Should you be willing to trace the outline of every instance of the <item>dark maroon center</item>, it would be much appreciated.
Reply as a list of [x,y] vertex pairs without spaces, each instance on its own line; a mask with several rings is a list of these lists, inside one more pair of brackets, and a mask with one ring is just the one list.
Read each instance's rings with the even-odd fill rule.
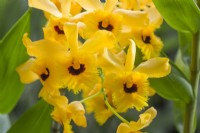
[[85,65],[84,64],[80,64],[80,68],[78,69],[74,69],[74,67],[72,66],[69,67],[68,70],[70,74],[74,75],[78,75],[85,71]]
[[150,36],[145,36],[147,37],[142,36],[142,39],[144,43],[149,44],[150,44],[151,38]]
[[58,34],[64,34],[64,31],[60,29],[58,25],[57,25],[53,27],[55,28],[54,29],[57,33]]
[[107,27],[103,27],[102,25],[102,21],[101,20],[98,24],[98,28],[101,30],[103,30],[112,31],[113,29],[113,27],[110,23]]
[[40,75],[41,79],[44,81],[48,78],[50,73],[48,68],[46,68],[47,74],[44,73]]
[[133,84],[129,89],[125,83],[123,86],[124,87],[124,91],[127,93],[132,93],[137,92],[137,85],[135,84]]

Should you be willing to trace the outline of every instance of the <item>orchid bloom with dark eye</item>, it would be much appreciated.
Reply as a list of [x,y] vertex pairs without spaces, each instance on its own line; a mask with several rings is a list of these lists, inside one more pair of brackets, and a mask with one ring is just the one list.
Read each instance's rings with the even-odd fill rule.
[[127,109],[131,108],[135,108],[139,111],[143,109],[144,107],[148,106],[148,97],[153,95],[155,93],[153,89],[150,87],[149,83],[148,78],[160,78],[165,76],[169,74],[171,70],[171,68],[169,64],[169,60],[168,58],[156,57],[148,60],[140,64],[135,68],[134,65],[135,60],[136,50],[135,44],[133,40],[130,40],[130,43],[126,57],[125,64],[125,65],[119,63],[118,59],[111,53],[104,53],[105,55],[101,58],[105,58],[100,62],[105,62],[102,65],[103,69],[112,68],[111,70],[109,69],[105,77],[105,88],[113,90],[113,102],[118,112],[123,112],[127,111]]
[[113,35],[106,31],[100,31],[94,34],[94,36],[87,40],[81,45],[78,45],[78,29],[76,24],[74,23],[66,23],[64,27],[65,34],[66,36],[70,51],[67,52],[65,56],[64,54],[63,57],[60,57],[59,62],[60,66],[58,70],[59,73],[63,73],[63,84],[66,86],[75,93],[79,92],[81,90],[85,90],[93,88],[94,86],[97,82],[98,77],[97,70],[97,63],[96,61],[97,59],[95,55],[97,53],[106,47],[109,48],[113,48],[115,44],[115,40],[113,36]]
[[163,47],[163,43],[162,43],[161,39],[154,34],[154,29],[155,31],[154,27],[150,26],[146,27],[142,28],[144,29],[135,30],[133,34],[134,34],[134,37],[133,37],[137,47],[140,49],[143,55],[143,59],[146,60],[150,59],[151,58],[157,57],[159,56],[161,51]]
[[146,26],[148,24],[148,20],[147,13],[145,12],[131,11],[118,8],[117,8],[116,4],[118,3],[118,0],[106,0],[105,3],[102,2],[98,0],[76,0],[76,2],[80,4],[86,11],[83,12],[73,17],[72,20],[73,21],[78,23],[79,31],[80,34],[82,38],[87,39],[91,37],[94,33],[100,30],[105,30],[111,32],[116,38],[119,42],[120,43],[126,43],[129,38],[130,36],[131,38],[131,29],[142,27]]

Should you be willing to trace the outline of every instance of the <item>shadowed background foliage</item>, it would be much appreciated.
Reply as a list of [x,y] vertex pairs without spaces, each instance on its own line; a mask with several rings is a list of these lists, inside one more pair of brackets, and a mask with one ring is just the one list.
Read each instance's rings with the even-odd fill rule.
[[[157,110],[158,114],[152,124],[144,130],[150,133],[178,133],[173,123],[174,122],[173,113],[173,106],[172,102],[164,99],[157,95],[156,95],[150,99],[150,106],[154,106]],[[0,133],[5,133],[9,126],[13,124],[22,114],[35,104],[38,100],[38,93],[42,85],[37,81],[30,85],[26,85],[23,94],[15,107],[9,115],[0,115]],[[26,0],[0,0],[0,37],[1,39],[12,26],[23,14],[28,8],[28,4]],[[111,117],[103,126],[99,126],[95,121],[92,114],[87,116],[88,127],[86,129],[77,127],[73,124],[73,129],[75,133],[93,133],[91,132],[100,133],[115,133],[117,127],[120,122],[115,116]],[[161,37],[164,43],[164,50],[171,59],[174,59],[178,48],[178,39],[176,31],[170,27],[164,22],[160,29],[156,31],[156,34]],[[31,31],[30,35],[32,40],[37,40],[43,38],[42,28],[45,24],[46,21],[43,14],[40,10],[33,9],[31,19]],[[128,120],[132,120],[132,119],[136,120],[138,117],[138,112],[131,110],[125,114],[121,114]],[[74,97],[67,91],[67,95],[70,100],[79,99],[79,96]],[[196,133],[200,132],[200,124],[197,122],[197,129]],[[200,117],[198,112],[198,119],[200,122]],[[200,108],[200,103],[198,103],[198,108]],[[0,101],[0,107],[2,102],[4,101]],[[12,89],[18,89],[17,87]]]

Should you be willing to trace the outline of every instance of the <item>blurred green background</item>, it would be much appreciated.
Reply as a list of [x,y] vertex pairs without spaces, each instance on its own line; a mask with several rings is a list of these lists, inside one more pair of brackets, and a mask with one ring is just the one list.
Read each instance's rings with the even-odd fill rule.
[[[151,125],[144,130],[150,133],[178,133],[174,125],[173,108],[173,103],[170,101],[164,99],[157,95],[150,98],[149,103],[150,101],[150,106],[154,106],[158,112],[157,116]],[[26,111],[38,101],[38,93],[41,87],[41,85],[38,81],[30,85],[26,85],[22,96],[16,106],[13,110],[9,115],[0,115],[0,133],[6,133],[6,130]],[[23,14],[28,8],[27,0],[0,0],[0,38],[2,38],[5,34],[12,26]],[[95,121],[93,115],[87,115],[88,125],[87,129],[77,127],[73,124],[73,129],[75,133],[115,133],[118,125],[120,122],[115,116],[111,117],[103,126],[99,126]],[[164,43],[164,50],[173,61],[178,48],[178,42],[177,33],[164,22],[160,29],[155,33],[161,37]],[[30,35],[32,40],[37,40],[43,38],[42,28],[45,24],[46,21],[43,15],[42,11],[33,9],[31,19],[31,31]],[[136,119],[138,118],[138,112],[131,110],[127,113],[122,115],[129,120]],[[198,122],[197,125],[197,129],[196,133],[200,133],[200,123]],[[198,121],[200,120],[200,112],[198,112]],[[74,99],[69,93],[69,99]],[[198,110],[200,110],[200,103],[198,103]],[[16,87],[12,89],[17,89]]]

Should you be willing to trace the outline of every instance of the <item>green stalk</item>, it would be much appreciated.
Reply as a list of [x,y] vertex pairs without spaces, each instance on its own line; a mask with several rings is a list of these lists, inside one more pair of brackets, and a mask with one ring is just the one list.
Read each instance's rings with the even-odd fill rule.
[[114,108],[110,105],[107,99],[104,88],[102,88],[102,91],[104,95],[104,99],[106,106],[110,109],[113,114],[115,114],[115,116],[121,120],[123,122],[129,125],[129,122],[125,119],[119,114],[118,114]]
[[190,72],[191,76],[190,78],[191,84],[193,89],[194,99],[186,105],[185,117],[184,126],[184,133],[194,133],[195,131],[196,126],[195,124],[197,104],[197,100],[198,88],[199,83],[200,69],[199,65],[200,57],[200,35],[198,31],[197,33],[193,35],[192,51],[191,56],[191,61]]
[[82,103],[83,103],[88,100],[92,99],[97,96],[101,94],[103,92],[100,91],[98,92],[97,93],[86,98],[80,101]]
[[109,103],[107,99],[107,98],[104,86],[104,74],[102,69],[100,68],[98,68],[99,76],[101,79],[101,86],[102,84],[101,93],[102,93],[104,97],[104,101],[106,105],[108,108],[109,110],[110,108],[111,112],[123,122],[129,125],[129,122],[125,119],[118,113],[116,111]]

